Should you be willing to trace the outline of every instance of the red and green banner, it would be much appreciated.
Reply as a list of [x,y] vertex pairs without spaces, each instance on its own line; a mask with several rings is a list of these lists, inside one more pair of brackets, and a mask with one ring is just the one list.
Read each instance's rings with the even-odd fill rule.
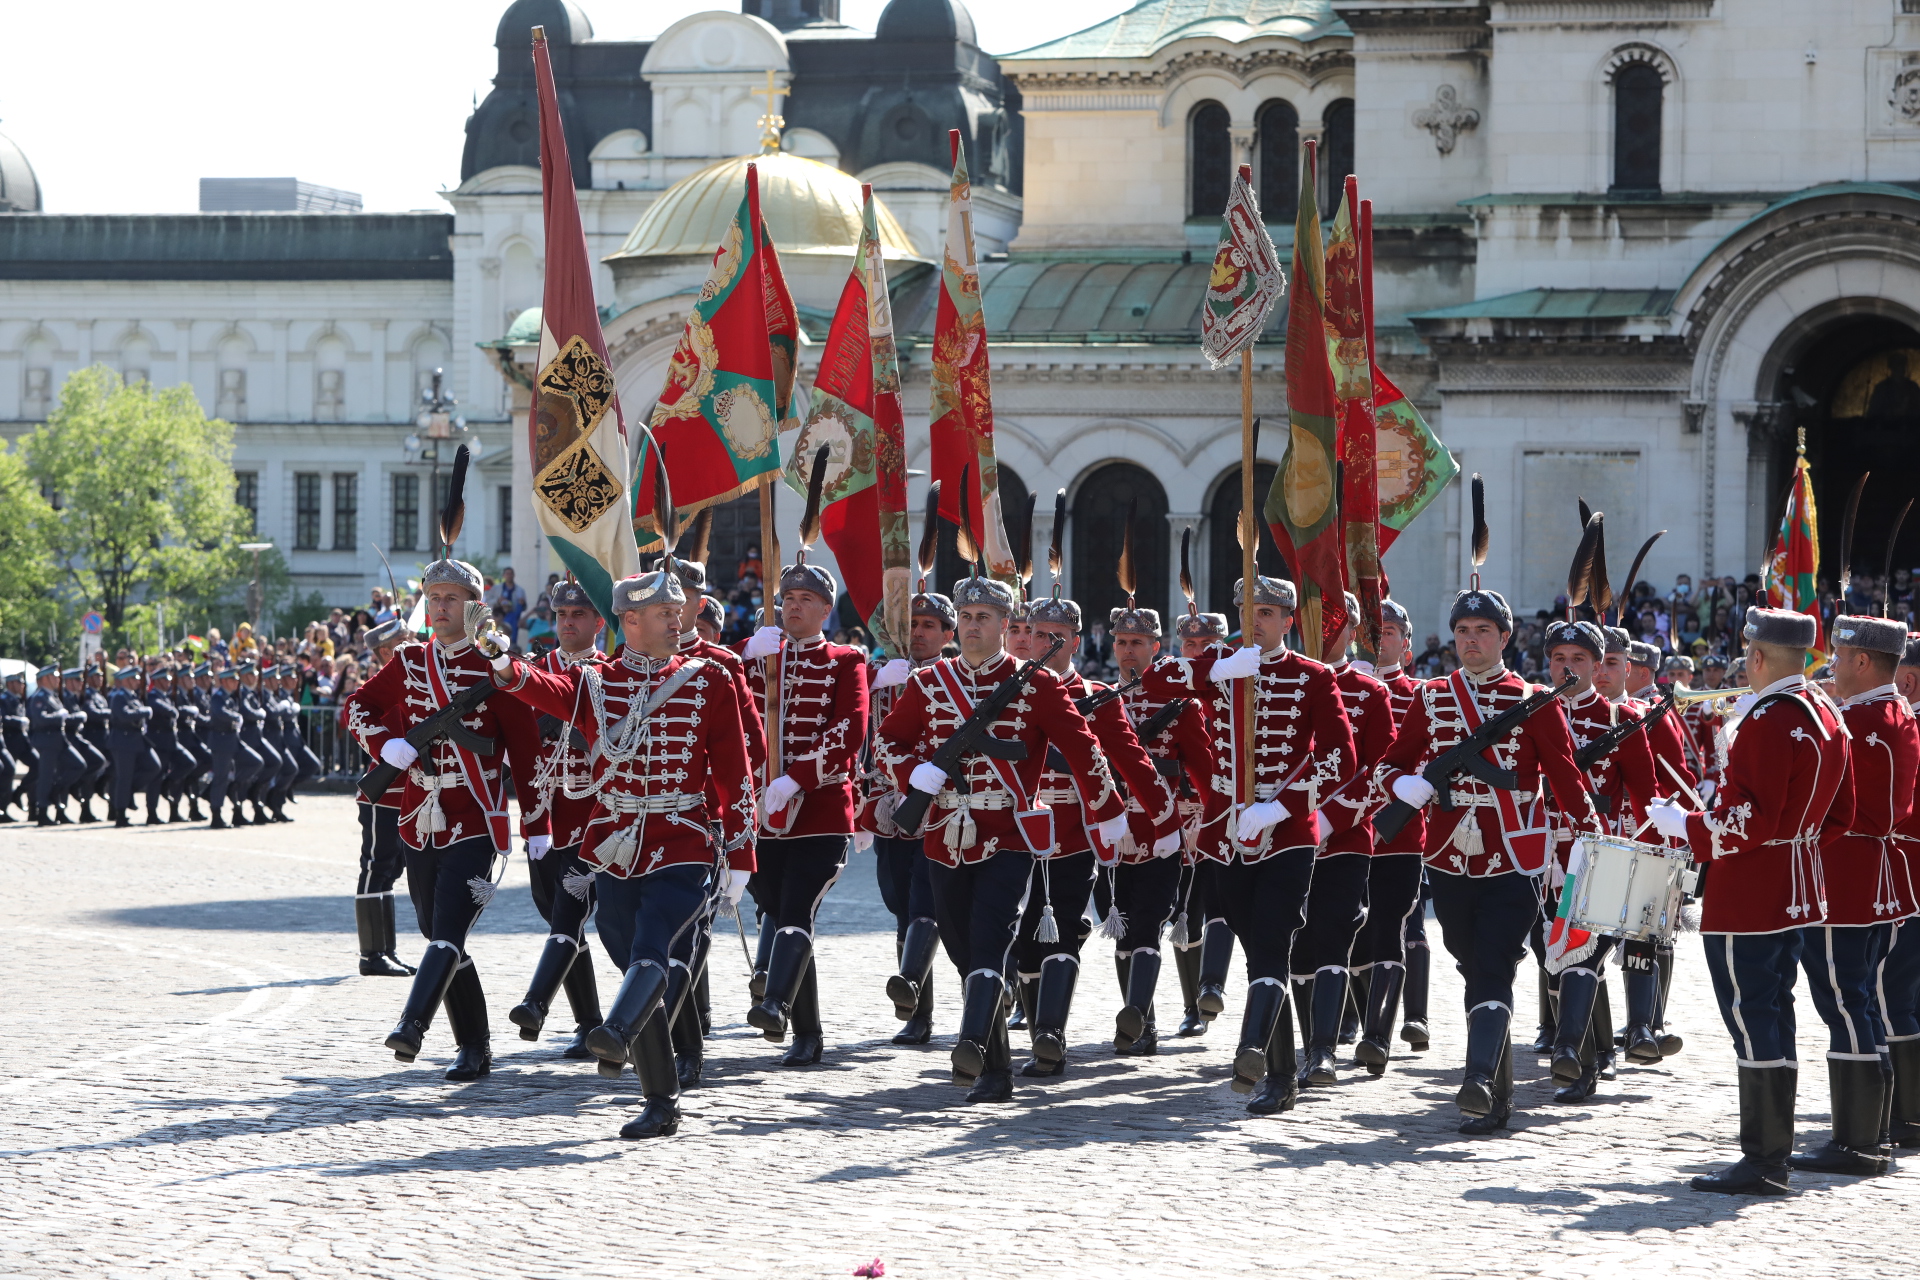
[[1323,312],[1326,273],[1315,187],[1317,143],[1306,142],[1295,232],[1285,360],[1289,421],[1289,439],[1265,502],[1264,513],[1275,540],[1296,576],[1300,599],[1297,619],[1309,653],[1317,658],[1345,624],[1344,535],[1336,483],[1339,405],[1329,358],[1326,321]]
[[[748,164],[745,193],[735,217],[714,256],[708,279],[695,297],[683,335],[669,365],[665,387],[648,421],[665,461],[675,506],[683,521],[705,507],[724,502],[772,481],[781,470],[778,434],[788,415],[799,329],[797,314],[760,212],[756,165]],[[643,439],[635,461],[634,528],[642,548],[655,541],[651,516],[656,473],[651,463],[649,442]]]
[[581,583],[603,617],[611,618],[612,583],[638,572],[638,556],[628,514],[628,441],[593,293],[592,273],[544,34],[537,31],[532,47],[538,100],[546,262],[534,401],[528,424],[533,481],[532,503],[540,531],[572,576]]
[[[960,524],[964,498],[966,516],[986,558],[988,575],[1017,586],[1017,571],[1001,513],[993,435],[992,398],[988,350],[973,237],[970,180],[959,130],[950,130],[950,152],[953,164],[947,231],[934,333],[931,423],[931,479],[941,484],[940,516]],[[963,472],[969,476],[966,495],[960,491]]]
[[1370,319],[1365,274],[1370,256],[1363,242],[1371,228],[1363,222],[1356,179],[1349,174],[1326,249],[1326,341],[1338,412],[1338,456],[1342,459],[1341,484],[1342,556],[1348,588],[1359,602],[1358,635],[1363,649],[1378,652],[1383,588],[1378,532],[1378,486],[1373,398]]
[[911,542],[907,524],[904,437],[898,371],[884,266],[871,187],[863,186],[863,228],[859,253],[839,301],[824,347],[809,415],[794,446],[786,477],[797,492],[805,493],[818,448],[828,447],[828,472],[822,488],[821,535],[837,560],[845,588],[860,616],[893,656],[904,656],[909,623]]
[[[1802,440],[1797,452],[1792,489],[1781,521],[1776,543],[1767,559],[1762,572],[1762,587],[1770,607],[1809,614],[1815,619],[1815,642],[1812,649],[1823,654],[1826,646],[1820,623],[1820,611],[1816,590],[1819,563],[1817,519],[1811,476]],[[1810,664],[1816,656],[1810,652]]]

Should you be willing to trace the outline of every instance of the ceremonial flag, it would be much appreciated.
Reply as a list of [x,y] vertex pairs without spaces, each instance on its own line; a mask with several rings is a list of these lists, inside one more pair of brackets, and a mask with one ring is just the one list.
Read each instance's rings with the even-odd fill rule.
[[1589,960],[1599,947],[1599,937],[1588,931],[1576,928],[1571,923],[1570,914],[1579,892],[1579,881],[1585,873],[1586,850],[1584,842],[1575,840],[1569,855],[1568,867],[1562,884],[1555,915],[1548,927],[1545,939],[1543,965],[1549,974],[1557,975],[1569,966]]
[[786,481],[804,495],[818,448],[827,446],[829,470],[822,489],[821,534],[837,560],[844,585],[859,615],[892,656],[904,656],[912,590],[901,399],[886,277],[871,186],[863,185],[863,229],[858,253],[829,330],[813,392],[811,412],[794,446]]
[[[1762,585],[1770,607],[1809,614],[1815,619],[1815,640],[1813,651],[1825,652],[1816,586],[1819,563],[1817,518],[1809,465],[1806,460],[1803,429],[1797,448],[1793,483],[1781,521],[1777,541],[1763,568]],[[1809,662],[1814,661],[1814,652],[1809,653]]]
[[1249,166],[1240,166],[1236,171],[1210,273],[1202,311],[1202,352],[1213,368],[1222,367],[1235,354],[1251,346],[1263,330],[1268,314],[1287,284],[1278,260],[1277,251],[1262,219],[1249,180]]
[[1315,189],[1317,143],[1306,142],[1296,225],[1286,347],[1286,376],[1290,437],[1265,503],[1265,515],[1275,540],[1297,576],[1300,600],[1297,618],[1310,655],[1318,658],[1345,623],[1342,529],[1335,480],[1338,407],[1329,359],[1324,315],[1325,267]]
[[[756,165],[748,164],[745,194],[712,262],[708,279],[696,296],[680,342],[670,362],[664,389],[649,418],[650,433],[665,459],[674,505],[681,519],[771,482],[781,470],[777,433],[788,416],[799,330],[797,314],[760,211]],[[633,509],[634,531],[643,547],[655,541],[652,516],[655,473],[650,460],[651,442],[643,438],[636,460]]]
[[638,556],[628,514],[628,442],[593,293],[591,271],[543,28],[535,27],[532,47],[538,99],[546,261],[534,402],[529,424],[534,510],[541,531],[567,570],[581,583],[603,617],[610,619],[612,583],[638,572]]
[[[972,231],[970,181],[959,130],[949,131],[952,163],[949,212],[934,335],[931,424],[931,479],[941,484],[940,515],[960,526],[963,499],[972,528],[983,531],[982,542],[989,575],[1017,587],[1017,571],[1001,513],[992,429],[992,404],[988,350]],[[962,494],[962,474],[971,476]]]
[[1370,314],[1364,271],[1370,257],[1362,241],[1371,228],[1363,220],[1363,207],[1357,198],[1357,180],[1349,174],[1326,252],[1326,341],[1338,412],[1338,455],[1343,461],[1340,476],[1344,576],[1361,609],[1357,624],[1361,645],[1368,653],[1378,653],[1383,588],[1378,535],[1378,485],[1372,377]]

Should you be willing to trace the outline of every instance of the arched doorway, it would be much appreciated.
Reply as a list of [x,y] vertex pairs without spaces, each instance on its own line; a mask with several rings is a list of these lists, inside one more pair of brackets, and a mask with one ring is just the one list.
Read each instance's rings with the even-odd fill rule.
[[[1003,520],[1010,545],[1022,537],[1028,489],[1018,473],[1003,463],[997,466],[998,486]],[[949,593],[958,579],[968,575],[970,567],[959,557],[955,530],[944,522],[937,544],[935,577],[940,593]],[[1045,547],[1041,546],[1037,560],[1044,565]],[[1015,558],[1019,558],[1019,548],[1014,546]]]
[[1133,463],[1111,462],[1100,466],[1083,479],[1074,495],[1070,518],[1071,585],[1073,598],[1081,605],[1087,625],[1105,624],[1110,610],[1126,603],[1115,576],[1129,509],[1133,514],[1133,546],[1137,577],[1136,603],[1159,610],[1165,619],[1168,609],[1169,549],[1168,500],[1163,486],[1149,471]]
[[[1242,555],[1235,529],[1241,508],[1241,468],[1235,465],[1218,480],[1208,508],[1208,580],[1203,586],[1202,609],[1227,615],[1232,629],[1239,626],[1233,603],[1233,588],[1241,575]],[[1291,576],[1262,519],[1255,520],[1260,538],[1256,561],[1260,574],[1267,576]],[[1278,468],[1274,463],[1255,462],[1254,502],[1258,514]]]

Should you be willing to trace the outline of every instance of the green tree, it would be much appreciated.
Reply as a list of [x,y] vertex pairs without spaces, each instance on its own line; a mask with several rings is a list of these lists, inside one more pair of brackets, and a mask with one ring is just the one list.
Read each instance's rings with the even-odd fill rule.
[[0,521],[0,650],[17,657],[22,646],[35,658],[41,655],[49,624],[56,619],[60,608],[53,594],[60,575],[52,545],[54,513],[30,475],[21,454],[0,443],[0,510],[7,514]]
[[156,390],[145,384],[126,386],[113,371],[98,365],[72,373],[64,384],[59,405],[46,423],[23,439],[20,446],[30,476],[53,501],[50,546],[76,603],[99,607],[113,636],[122,635],[134,607],[202,601],[232,590],[247,572],[238,545],[247,532],[247,514],[234,499],[232,425],[205,416],[190,386]]

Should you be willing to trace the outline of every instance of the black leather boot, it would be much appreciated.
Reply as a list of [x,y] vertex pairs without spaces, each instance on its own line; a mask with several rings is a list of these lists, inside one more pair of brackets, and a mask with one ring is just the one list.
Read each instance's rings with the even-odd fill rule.
[[386,913],[391,911],[391,895],[356,897],[354,901],[359,950],[359,972],[361,976],[382,976],[405,977],[413,974],[413,969],[390,957],[387,952],[392,944],[388,941],[383,912],[383,901]]
[[757,943],[753,970],[749,980],[749,993],[755,1004],[765,999],[766,981],[776,930],[770,927],[765,913],[757,915]]
[[1162,964],[1161,954],[1155,949],[1140,949],[1131,955],[1124,997],[1125,1002],[1116,1019],[1115,1053],[1129,1056],[1151,1056],[1157,1053],[1157,1029],[1154,1016],[1153,1000]]
[[383,955],[387,961],[409,974],[414,973],[414,967],[397,957],[397,942],[395,896],[390,890],[378,900],[380,928],[383,940]]
[[1186,1037],[1203,1034],[1208,1022],[1200,1015],[1197,1005],[1201,951],[1199,946],[1174,946],[1173,955],[1183,998],[1183,1017],[1176,1035]]
[[1022,1070],[1023,1076],[1048,1077],[1063,1074],[1066,1051],[1064,1032],[1069,1015],[1079,966],[1078,959],[1069,953],[1059,953],[1043,959],[1036,992],[1034,1023],[1031,1033],[1034,1057]]
[[561,1052],[563,1059],[584,1060],[593,1057],[586,1046],[586,1037],[593,1027],[600,1025],[602,1018],[590,945],[582,942],[572,965],[568,968],[563,985],[574,1021],[574,1035]]
[[900,948],[900,971],[889,978],[886,987],[888,996],[894,1003],[896,1017],[904,1022],[911,1021],[920,1006],[922,989],[928,984],[938,942],[938,928],[933,920],[918,918],[909,921]]
[[[1611,1038],[1597,1010],[1590,1014],[1587,1029],[1575,1053],[1574,1074],[1570,1079],[1561,1073],[1566,1068],[1561,1046],[1556,1045],[1553,1072],[1558,1085],[1553,1096],[1557,1104],[1576,1104],[1586,1101],[1596,1092],[1602,1043]],[[1563,1017],[1559,1027],[1564,1029],[1567,1025]]]
[[1794,1098],[1797,1086],[1797,1070],[1789,1067],[1761,1068],[1738,1066],[1741,1159],[1724,1170],[1691,1178],[1689,1184],[1694,1190],[1732,1194],[1783,1195],[1791,1189],[1787,1160],[1792,1150]]
[[805,931],[795,927],[785,927],[776,932],[770,955],[763,998],[748,1010],[747,1021],[762,1032],[765,1039],[776,1044],[783,1042],[787,1034],[789,1016],[801,982],[811,963],[811,939]]
[[1879,1060],[1845,1059],[1828,1057],[1831,1101],[1832,1129],[1830,1140],[1808,1154],[1788,1156],[1788,1167],[1802,1171],[1876,1177],[1889,1171],[1890,1161],[1882,1144],[1882,1120],[1886,1095],[1886,1082]]
[[1465,1077],[1456,1095],[1456,1103],[1469,1119],[1460,1126],[1460,1132],[1476,1135],[1488,1134],[1505,1127],[1510,1115],[1511,1084],[1510,1013],[1506,1009],[1491,1005],[1482,1005],[1469,1012],[1466,1053]]
[[1313,1005],[1310,1014],[1311,1033],[1308,1042],[1308,1055],[1301,1082],[1310,1086],[1323,1087],[1337,1083],[1337,1039],[1348,1003],[1348,971],[1325,968],[1316,973],[1312,988]]
[[1920,1147],[1920,1040],[1892,1041],[1888,1046],[1892,1077],[1890,1123],[1890,1138],[1894,1145],[1903,1148]]
[[1651,969],[1643,971],[1627,967],[1628,961],[1623,961],[1622,978],[1626,999],[1627,1030],[1623,1042],[1623,1051],[1628,1061],[1639,1064],[1657,1063],[1663,1056],[1652,1028],[1656,1017],[1659,998],[1657,973]]
[[159,814],[159,804],[161,798],[158,793],[149,793],[147,797],[147,817],[145,825],[150,826],[165,825]]
[[1361,969],[1348,971],[1347,997],[1340,1022],[1337,1044],[1344,1045],[1353,1044],[1357,1041],[1367,1001],[1367,992],[1372,969]]
[[398,1061],[410,1063],[415,1060],[435,1014],[442,1004],[461,958],[460,951],[449,943],[437,942],[430,944],[415,974],[400,1020],[385,1042]]
[[1287,1016],[1287,993],[1283,979],[1261,978],[1250,984],[1243,1013],[1242,1026],[1234,1060],[1231,1087],[1236,1093],[1249,1093],[1265,1079],[1268,1066],[1268,1046],[1273,1037],[1275,1020]]
[[1014,979],[1015,989],[1015,1004],[1009,1019],[1009,1030],[1028,1029],[1035,1025],[1033,1021],[1037,996],[1038,977],[1016,974]]
[[914,1013],[902,1026],[892,1039],[892,1043],[899,1045],[925,1045],[931,1041],[934,1004],[933,987],[930,978],[920,984],[919,1001]]
[[1392,1028],[1406,976],[1404,964],[1376,963],[1372,968],[1372,976],[1368,990],[1368,1001],[1362,1036],[1355,1049],[1355,1062],[1366,1067],[1371,1076],[1383,1075],[1391,1057]]
[[1274,1029],[1267,1046],[1267,1062],[1265,1078],[1247,1104],[1247,1110],[1253,1114],[1272,1114],[1293,1109],[1298,1097],[1298,1077],[1293,1024],[1283,1009],[1274,1022]]
[[978,970],[966,976],[963,986],[964,1000],[957,1041],[952,1053],[953,1083],[971,1087],[988,1068],[990,1041],[997,1026],[1003,1025],[1002,1001],[1005,982],[999,973],[987,970]]
[[182,821],[179,796],[168,797],[168,823],[176,824]]
[[1593,1039],[1589,1032],[1597,1026],[1602,1034],[1611,1035],[1611,1029],[1596,1019],[1595,1003],[1600,985],[1598,975],[1589,970],[1571,968],[1559,974],[1559,1002],[1556,1035],[1552,1050],[1552,1076],[1559,1085],[1572,1084],[1596,1069],[1597,1053],[1588,1056],[1582,1050]]
[[205,816],[200,807],[200,797],[196,795],[189,795],[189,808],[186,820],[192,822],[202,821]]
[[491,1063],[489,1018],[483,991],[473,961],[469,957],[456,971],[446,993],[445,1004],[450,1029],[454,1034],[458,1048],[454,1061],[445,1074],[445,1079],[457,1082],[474,1081],[489,1074]]
[[645,1101],[642,1113],[621,1128],[620,1137],[632,1139],[671,1136],[676,1133],[682,1116],[679,1104],[679,1082],[675,1067],[672,1037],[667,1014],[662,1010],[658,1016],[648,1016],[629,1041],[630,1054]]
[[1684,1047],[1683,1037],[1668,1030],[1664,1022],[1665,1013],[1669,1005],[1669,997],[1675,962],[1675,954],[1671,948],[1658,948],[1655,955],[1658,994],[1652,1024],[1652,1028],[1663,1058],[1677,1055]]
[[1202,937],[1199,977],[1199,991],[1194,1004],[1204,1022],[1211,1022],[1223,1012],[1225,1007],[1224,989],[1231,961],[1234,937],[1224,920],[1212,920],[1205,925]]
[[657,964],[641,960],[628,968],[603,1023],[588,1033],[586,1045],[595,1058],[616,1068],[610,1073],[603,1070],[602,1075],[618,1076],[620,1067],[630,1060],[629,1046],[643,1024],[660,1004],[668,986],[668,976]]
[[253,825],[245,818],[243,802],[235,799],[232,803],[232,813],[230,825],[237,828]]
[[1430,947],[1409,945],[1406,950],[1406,974],[1402,991],[1405,1018],[1399,1034],[1414,1052],[1425,1052],[1430,1044],[1428,1008],[1429,975],[1431,954]]
[[1541,966],[1536,965],[1538,1012],[1537,1037],[1529,1049],[1534,1055],[1545,1057],[1552,1055],[1556,1036],[1558,1022],[1555,1009],[1556,994],[1554,990],[1554,981]]
[[523,1000],[509,1011],[509,1019],[519,1030],[520,1039],[527,1041],[538,1041],[552,1003],[578,956],[578,948],[573,939],[559,936],[548,936]]
[[969,1104],[1005,1102],[1013,1098],[1011,1043],[1003,1000],[995,1000],[992,1004],[988,1037],[984,1048],[983,1067],[965,1099]]
[[816,966],[810,957],[797,988],[791,1011],[792,1044],[782,1058],[782,1065],[791,1067],[818,1064],[821,1060],[824,1045],[822,1025],[820,1019]]
[[678,1016],[674,1019],[671,1032],[675,1070],[681,1092],[685,1092],[699,1087],[704,1067],[704,1037],[695,1000],[690,998],[680,1002]]

